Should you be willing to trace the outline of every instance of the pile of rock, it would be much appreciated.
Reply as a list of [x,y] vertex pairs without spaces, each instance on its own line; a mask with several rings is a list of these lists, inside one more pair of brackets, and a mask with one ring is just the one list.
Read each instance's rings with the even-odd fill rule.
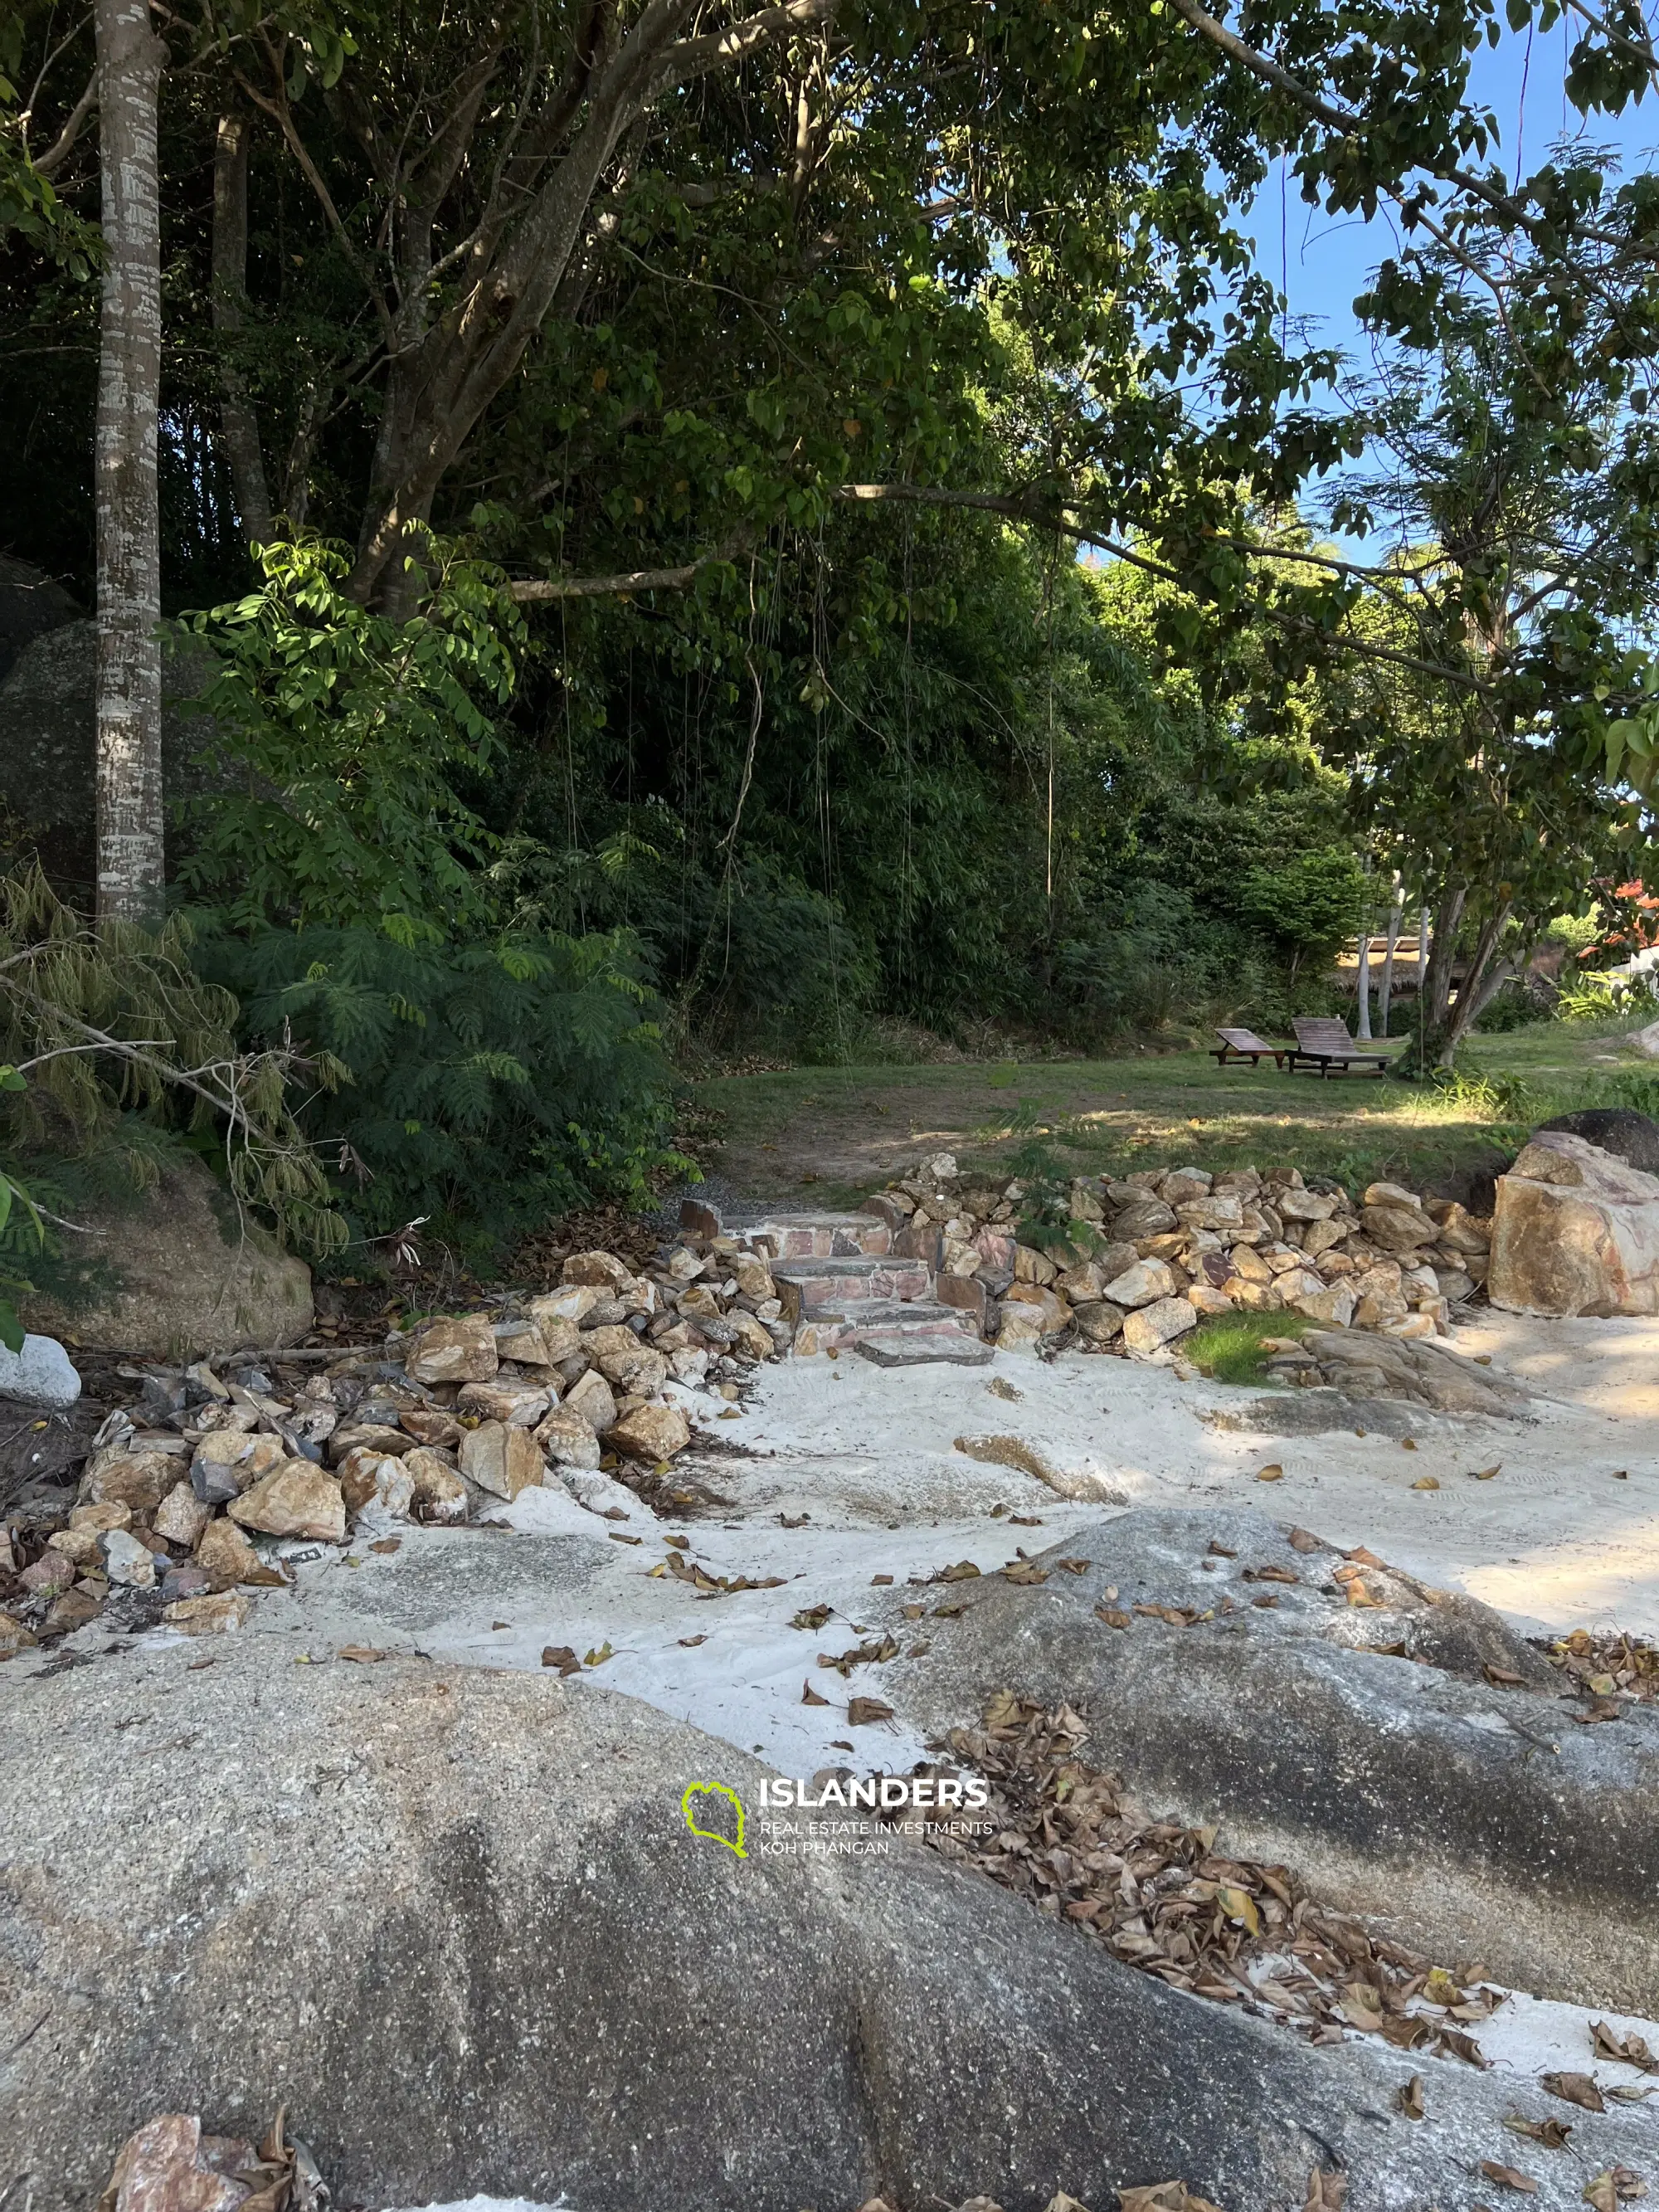
[[0,1653],[95,1620],[115,1589],[149,1594],[166,1623],[191,1633],[216,1633],[246,1618],[248,1588],[286,1583],[283,1558],[296,1547],[386,1537],[400,1522],[461,1523],[536,1485],[558,1486],[595,1512],[619,1517],[617,1473],[659,1471],[691,1442],[694,1419],[725,1413],[755,1364],[788,1346],[789,1333],[767,1263],[731,1236],[689,1234],[640,1274],[605,1250],[571,1255],[556,1289],[391,1336],[381,1358],[344,1356],[315,1375],[274,1354],[280,1380],[246,1357],[149,1373],[140,1402],[103,1423],[67,1521],[26,1565],[0,1535]]
[[1073,1181],[1068,1192],[1070,1229],[1057,1228],[1044,1250],[1020,1240],[1019,1223],[1030,1195],[1023,1182],[988,1183],[960,1175],[951,1155],[941,1155],[866,1203],[894,1227],[894,1250],[933,1267],[939,1301],[971,1312],[983,1336],[1010,1350],[1066,1338],[1083,1347],[1149,1358],[1177,1340],[1205,1317],[1235,1310],[1297,1312],[1319,1322],[1410,1338],[1443,1332],[1452,1305],[1471,1298],[1486,1279],[1492,1229],[1454,1201],[1425,1198],[1391,1182],[1371,1183],[1357,1206],[1336,1182],[1306,1183],[1298,1171],[1182,1168]]

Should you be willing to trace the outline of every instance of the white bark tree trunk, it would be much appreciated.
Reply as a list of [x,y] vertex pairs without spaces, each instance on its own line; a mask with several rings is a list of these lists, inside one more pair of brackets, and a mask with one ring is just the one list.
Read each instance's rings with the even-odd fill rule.
[[149,0],[95,0],[94,21],[100,93],[100,213],[105,250],[95,444],[97,663],[95,712],[97,905],[100,920],[155,921],[161,914],[164,886],[164,824],[161,741],[160,548],[157,439],[161,358],[161,256],[157,141],[159,84],[167,51],[153,29]]
[[1370,1041],[1372,1036],[1371,1020],[1370,952],[1371,938],[1371,915],[1368,902],[1361,915],[1358,948],[1358,1015],[1356,1034],[1360,1041]]

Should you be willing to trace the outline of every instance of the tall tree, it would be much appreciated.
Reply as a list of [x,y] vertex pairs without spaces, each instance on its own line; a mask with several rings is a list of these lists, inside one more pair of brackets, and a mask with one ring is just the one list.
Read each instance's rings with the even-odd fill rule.
[[94,18],[99,86],[100,204],[104,253],[95,452],[97,537],[96,827],[98,910],[100,919],[147,921],[158,917],[164,890],[164,820],[161,784],[161,574],[157,445],[161,354],[160,191],[157,154],[159,88],[167,53],[152,23],[149,0],[95,0]]

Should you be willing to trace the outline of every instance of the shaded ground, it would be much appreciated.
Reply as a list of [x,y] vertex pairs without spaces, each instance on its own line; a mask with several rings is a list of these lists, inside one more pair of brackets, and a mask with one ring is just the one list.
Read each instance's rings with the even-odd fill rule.
[[1469,1067],[1494,1085],[1441,1097],[1409,1085],[1358,1076],[1326,1080],[1243,1066],[1220,1069],[1205,1052],[1135,1053],[1097,1061],[807,1068],[711,1079],[694,1086],[696,1103],[723,1116],[723,1142],[702,1148],[706,1164],[726,1183],[764,1199],[837,1204],[869,1192],[933,1149],[949,1148],[975,1165],[1006,1161],[1039,1138],[1060,1164],[1085,1172],[1164,1165],[1194,1158],[1211,1166],[1287,1164],[1353,1182],[1389,1177],[1421,1188],[1495,1163],[1533,1121],[1589,1097],[1613,1075],[1653,1065],[1638,1060],[1614,1034],[1554,1024],[1474,1042]]

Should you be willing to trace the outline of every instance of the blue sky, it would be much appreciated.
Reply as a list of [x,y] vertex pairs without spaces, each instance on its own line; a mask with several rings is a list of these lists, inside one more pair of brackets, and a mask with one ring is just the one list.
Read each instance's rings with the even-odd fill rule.
[[[1278,163],[1251,207],[1239,211],[1240,226],[1255,241],[1263,272],[1286,292],[1291,316],[1304,322],[1310,342],[1338,347],[1362,375],[1370,366],[1370,342],[1353,318],[1351,303],[1381,261],[1397,250],[1400,236],[1384,212],[1369,223],[1357,217],[1333,217],[1302,201],[1297,181]],[[1651,97],[1618,117],[1596,115],[1585,121],[1565,100],[1563,85],[1568,41],[1576,36],[1569,21],[1545,34],[1507,34],[1497,48],[1483,49],[1474,65],[1471,97],[1495,112],[1501,137],[1496,157],[1512,177],[1535,170],[1564,133],[1582,137],[1593,145],[1616,148],[1626,173],[1651,165],[1659,135],[1659,111]],[[1362,557],[1375,556],[1375,543],[1358,549]]]

